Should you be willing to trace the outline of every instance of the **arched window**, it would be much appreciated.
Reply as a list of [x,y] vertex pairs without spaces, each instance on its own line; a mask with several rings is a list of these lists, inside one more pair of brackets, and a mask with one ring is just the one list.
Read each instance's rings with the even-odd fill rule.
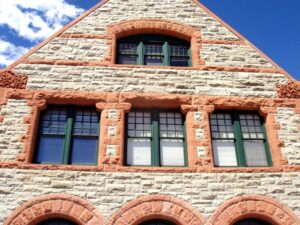
[[182,66],[184,67],[191,66],[190,46],[190,42],[180,39],[168,36],[150,34],[146,35],[138,35],[122,38],[118,40],[117,47],[117,64],[133,64],[142,65],[165,66]]
[[247,218],[249,219],[244,219],[235,223],[234,225],[271,225],[270,223],[257,219]]
[[150,220],[143,222],[138,225],[175,225],[175,224],[169,221],[163,220]]
[[51,219],[41,222],[38,224],[36,225],[77,225],[77,224],[71,221],[63,219],[57,218],[53,218],[55,219]]

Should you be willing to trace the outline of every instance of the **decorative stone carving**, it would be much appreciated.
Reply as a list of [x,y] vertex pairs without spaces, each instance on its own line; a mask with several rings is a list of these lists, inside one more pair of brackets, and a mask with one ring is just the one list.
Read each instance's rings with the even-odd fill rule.
[[300,83],[298,82],[291,81],[286,84],[277,84],[277,93],[278,97],[283,98],[300,98]]
[[24,75],[18,75],[11,71],[3,71],[1,72],[0,73],[0,87],[5,88],[23,89],[27,88],[26,87],[28,77]]

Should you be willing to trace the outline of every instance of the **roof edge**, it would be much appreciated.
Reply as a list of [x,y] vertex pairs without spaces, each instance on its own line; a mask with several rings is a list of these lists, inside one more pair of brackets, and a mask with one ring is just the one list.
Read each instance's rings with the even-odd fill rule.
[[[101,0],[100,2],[79,16],[55,33],[48,38],[43,41],[28,52],[20,58],[7,67],[3,69],[0,69],[1,72],[12,69],[24,61],[34,53],[44,46],[52,40],[57,37],[69,28],[77,23],[97,9],[109,1],[110,0]],[[276,67],[289,79],[295,82],[300,84],[300,81],[297,80],[284,69],[280,66],[273,60],[264,53],[246,38],[240,33],[223,20],[204,5],[200,2],[197,0],[192,0],[193,2],[205,11],[224,26],[248,45],[255,49],[258,53],[270,63]]]
[[191,0],[211,16],[223,25],[228,29],[234,34],[244,41],[245,43],[253,48],[264,58],[270,63],[274,66],[279,68],[284,75],[289,79],[300,84],[300,81],[297,80],[284,69],[268,56],[264,53],[244,36],[239,32],[223,20],[209,9],[207,7],[197,0]]
[[52,40],[57,37],[69,28],[77,23],[90,14],[98,8],[100,7],[109,1],[110,0],[101,0],[100,2],[73,20],[62,28],[49,37],[33,48],[28,52],[20,58],[7,67],[2,70],[10,70],[12,69],[29,57],[34,53],[44,46]]

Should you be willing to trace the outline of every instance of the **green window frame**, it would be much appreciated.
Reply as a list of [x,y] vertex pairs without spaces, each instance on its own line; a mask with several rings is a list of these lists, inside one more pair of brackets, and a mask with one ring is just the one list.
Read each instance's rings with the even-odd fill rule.
[[188,67],[192,66],[191,53],[190,46],[190,42],[180,39],[168,36],[149,34],[141,35],[132,36],[120,39],[117,42],[117,58],[116,60],[117,64],[125,64],[148,65],[171,66],[177,66]]
[[264,118],[255,112],[249,111],[216,111],[210,115],[210,125],[212,141],[214,160],[215,166],[219,166],[256,167],[265,167],[272,166],[272,159],[269,144],[267,137]]
[[100,113],[93,107],[83,107],[56,105],[51,105],[41,112],[39,123],[36,147],[33,163],[48,164],[61,164],[84,165],[97,165],[99,141],[99,131]]
[[[162,166],[167,167],[188,167],[186,139],[185,122],[184,116],[180,112],[172,110],[141,110],[137,109],[130,112],[126,115],[126,133],[125,144],[126,148],[125,155],[125,166],[149,166],[158,167]],[[136,153],[143,157],[148,162],[143,164],[138,163],[134,163],[134,149],[137,145],[141,149],[147,150],[143,152],[138,150]],[[169,160],[176,160],[174,164],[167,161]],[[179,158],[176,158],[176,154],[171,154],[176,151]]]

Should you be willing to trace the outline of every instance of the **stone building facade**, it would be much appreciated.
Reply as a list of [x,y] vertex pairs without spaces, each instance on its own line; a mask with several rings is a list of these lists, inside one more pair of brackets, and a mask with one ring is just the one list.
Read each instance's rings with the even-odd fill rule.
[[[1,88],[0,97],[0,222],[6,225],[34,225],[53,218],[62,218],[80,225],[113,225],[142,224],[146,221],[157,219],[164,220],[176,225],[234,225],[245,219],[257,219],[273,225],[300,225],[300,84],[244,38],[196,0],[102,0],[101,2],[35,48],[19,60],[1,72],[0,81]],[[40,139],[41,116],[51,105],[83,107],[94,107],[100,116],[96,163],[92,165],[65,163],[41,163],[37,161],[37,144]],[[136,109],[149,110],[156,109],[166,111],[171,109],[182,115],[185,121],[186,166],[148,166],[128,165],[126,161],[128,156],[128,115]],[[269,150],[269,164],[262,166],[217,166],[213,143],[212,114],[224,111],[253,112],[263,118]],[[189,42],[191,66],[132,65],[118,63],[118,39],[142,34],[171,36]],[[252,224],[265,224],[257,222]]]

